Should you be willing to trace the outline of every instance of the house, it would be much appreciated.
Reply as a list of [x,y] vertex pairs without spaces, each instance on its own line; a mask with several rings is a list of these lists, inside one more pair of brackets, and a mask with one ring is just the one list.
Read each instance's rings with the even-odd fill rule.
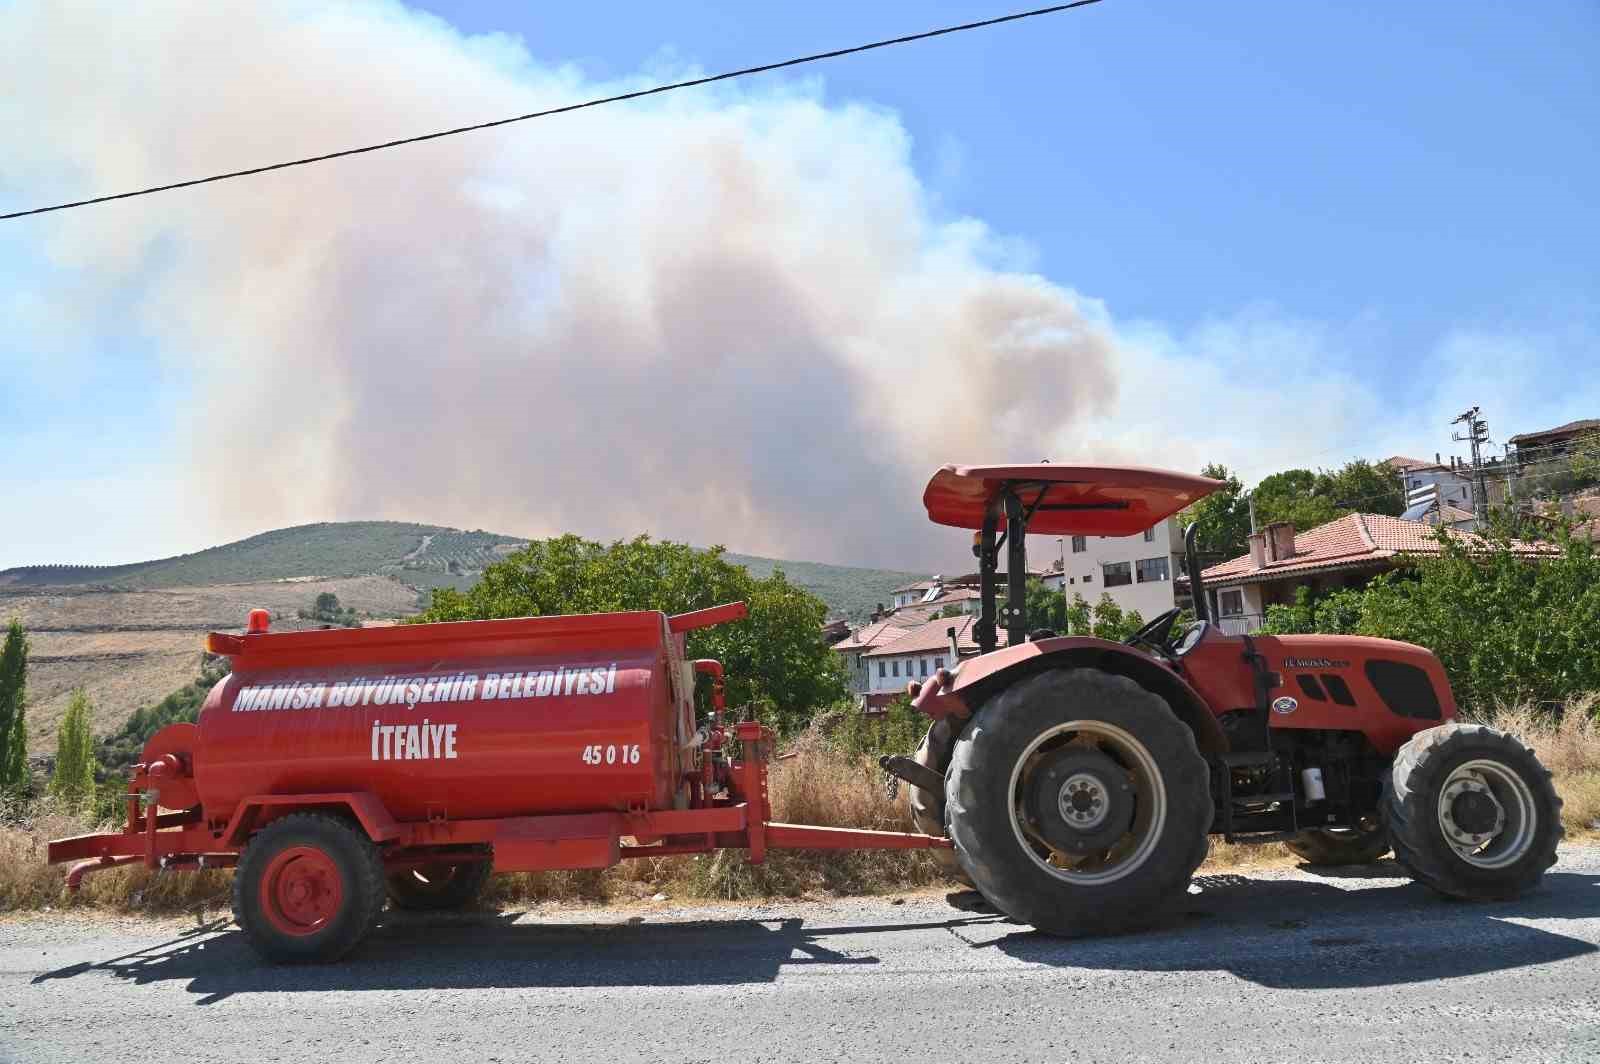
[[1059,568],[1043,575],[1042,580],[1051,590],[1064,591],[1068,599],[1080,594],[1092,606],[1106,593],[1124,611],[1136,610],[1147,620],[1177,605],[1177,577],[1183,572],[1183,538],[1177,517],[1171,517],[1142,533],[1125,537],[1071,536],[1058,539]]
[[935,593],[942,589],[943,583],[942,577],[937,574],[927,579],[913,582],[894,589],[891,593],[891,608],[896,610],[922,601],[930,596],[930,592]]
[[[1292,523],[1275,523],[1250,536],[1249,553],[1206,569],[1202,573],[1212,617],[1227,634],[1247,633],[1261,627],[1268,606],[1293,603],[1297,589],[1307,587],[1313,594],[1365,586],[1375,575],[1399,567],[1403,556],[1437,555],[1441,548],[1434,525],[1383,515],[1354,513],[1297,535]],[[1549,544],[1519,543],[1513,549],[1531,558],[1559,552]],[[1453,533],[1470,544],[1485,542],[1475,533]]]
[[1507,442],[1509,447],[1514,449],[1512,460],[1516,462],[1520,473],[1522,467],[1531,462],[1544,461],[1570,453],[1575,443],[1584,436],[1600,432],[1600,419],[1582,419],[1549,429],[1512,436]]
[[892,615],[895,624],[905,627],[912,627],[936,618],[943,614],[959,612],[966,615],[975,615],[979,613],[981,597],[977,587],[958,586],[941,589],[936,597],[894,611]]
[[[901,633],[898,638],[880,642],[861,656],[866,666],[866,687],[863,693],[863,708],[865,712],[882,711],[897,698],[906,695],[908,682],[925,680],[937,670],[953,663],[950,657],[950,631],[954,630],[959,658],[963,659],[978,654],[979,648],[973,633],[976,617],[964,616],[959,618],[936,618]],[[1005,634],[1000,632],[1000,646],[1005,644]]]
[[868,693],[871,688],[868,675],[868,664],[865,657],[869,652],[906,634],[909,629],[886,619],[874,621],[860,627],[843,639],[832,644],[832,649],[842,657],[848,676],[852,693],[859,697]]
[[[1419,498],[1421,502],[1408,508],[1406,519],[1417,520],[1428,504],[1435,503],[1471,513],[1475,512],[1472,470],[1470,463],[1461,463],[1453,456],[1448,464],[1442,462],[1441,456],[1437,452],[1433,461],[1402,456],[1392,456],[1383,462],[1398,474],[1409,499]],[[1430,487],[1437,490],[1423,497],[1421,491]],[[1494,483],[1501,483],[1497,475]]]

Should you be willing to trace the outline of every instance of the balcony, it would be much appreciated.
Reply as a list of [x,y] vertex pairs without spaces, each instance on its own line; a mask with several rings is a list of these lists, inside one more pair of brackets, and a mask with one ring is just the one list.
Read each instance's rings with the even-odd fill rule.
[[1220,617],[1216,619],[1216,625],[1224,634],[1231,635],[1251,634],[1260,628],[1265,620],[1265,615],[1260,613],[1239,613]]

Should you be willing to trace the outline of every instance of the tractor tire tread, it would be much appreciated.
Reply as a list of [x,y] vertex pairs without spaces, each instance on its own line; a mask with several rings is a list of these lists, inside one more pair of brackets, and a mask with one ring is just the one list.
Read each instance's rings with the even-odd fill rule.
[[[1446,896],[1475,901],[1508,900],[1531,890],[1557,859],[1557,848],[1564,835],[1561,819],[1562,801],[1553,784],[1551,773],[1537,759],[1531,747],[1517,737],[1482,724],[1448,723],[1418,733],[1401,747],[1383,781],[1382,809],[1391,847],[1398,863],[1417,881]],[[1449,760],[1460,752],[1465,756],[1475,750],[1513,759],[1507,765],[1518,772],[1531,790],[1539,819],[1529,853],[1502,874],[1487,875],[1462,861],[1444,839],[1432,802]]]
[[[980,892],[1004,914],[1048,933],[1067,936],[1118,931],[1148,924],[1183,893],[1208,852],[1208,833],[1213,813],[1209,771],[1191,732],[1162,698],[1129,678],[1091,668],[1052,669],[1015,683],[983,704],[955,745],[946,777],[945,826],[963,868]],[[1010,810],[990,809],[978,796],[984,780],[1000,776],[1009,781],[1017,750],[1047,725],[1072,718],[1074,705],[1109,707],[1112,715],[1140,722],[1137,737],[1160,768],[1167,791],[1168,819],[1164,840],[1128,878],[1093,886],[1070,885],[1047,874],[1023,851],[1010,824]],[[1105,708],[1083,712],[1084,719],[1105,717]]]

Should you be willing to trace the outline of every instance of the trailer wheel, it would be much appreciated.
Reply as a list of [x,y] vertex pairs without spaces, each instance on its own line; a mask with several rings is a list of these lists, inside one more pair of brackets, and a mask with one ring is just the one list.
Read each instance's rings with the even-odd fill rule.
[[295,813],[272,821],[251,839],[242,854],[233,882],[233,915],[257,952],[273,963],[309,963],[334,961],[346,953],[374,928],[384,902],[384,874],[378,849],[355,824],[324,813]]
[[1484,725],[1447,724],[1417,733],[1400,749],[1384,782],[1384,812],[1396,859],[1417,880],[1446,895],[1471,900],[1500,900],[1516,897],[1535,887],[1556,859],[1556,848],[1563,835],[1560,800],[1546,771],[1530,748],[1514,737]]
[[492,872],[492,863],[487,860],[459,863],[437,863],[394,871],[386,876],[389,901],[398,908],[411,910],[438,911],[462,908],[472,903],[481,892]]
[[1380,825],[1369,828],[1327,829],[1306,829],[1284,842],[1287,848],[1309,865],[1316,867],[1338,867],[1371,864],[1389,852],[1390,846],[1386,832]]
[[955,745],[947,779],[946,822],[961,864],[986,898],[1007,915],[1047,932],[1066,935],[1119,930],[1145,922],[1184,891],[1194,870],[1205,857],[1213,809],[1207,768],[1190,731],[1161,698],[1128,678],[1090,669],[1056,669],[1022,680],[987,702]]

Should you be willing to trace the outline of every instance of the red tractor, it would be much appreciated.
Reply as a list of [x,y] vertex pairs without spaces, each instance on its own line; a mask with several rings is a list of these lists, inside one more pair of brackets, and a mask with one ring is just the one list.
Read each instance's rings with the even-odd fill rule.
[[[129,776],[124,829],[51,842],[50,861],[74,861],[69,888],[92,870],[136,862],[157,870],[234,868],[234,914],[252,945],[273,961],[327,961],[345,954],[378,924],[384,905],[441,910],[469,904],[492,872],[611,867],[621,860],[742,848],[754,863],[776,848],[951,850],[964,873],[1004,913],[1052,933],[1103,931],[1141,921],[1185,888],[1213,833],[1244,841],[1280,838],[1315,864],[1368,862],[1389,849],[1416,878],[1455,897],[1502,899],[1532,887],[1555,859],[1561,811],[1548,774],[1520,742],[1484,726],[1456,724],[1449,685],[1437,660],[1423,648],[1371,638],[1227,636],[1209,621],[1190,531],[1187,560],[1199,619],[1179,629],[1172,609],[1123,643],[1025,630],[1025,533],[1125,536],[1149,528],[1219,486],[1203,478],[1143,469],[1040,465],[942,468],[924,497],[933,521],[976,530],[982,602],[976,630],[981,653],[914,690],[915,705],[933,721],[917,756],[885,758],[885,769],[910,783],[918,834],[772,823],[766,775],[773,734],[757,722],[725,723],[720,663],[685,659],[685,633],[746,616],[740,603],[669,617],[653,611],[272,634],[266,610],[253,611],[244,635],[212,633],[207,648],[232,660],[232,673],[211,691],[197,721],[157,732]],[[697,716],[696,678],[709,681],[711,713]],[[1002,547],[1007,553],[1004,603],[998,589]]]
[[[1125,536],[1139,533],[1221,486],[1212,480],[1157,469],[1039,465],[942,468],[930,481],[923,499],[932,522],[974,530],[982,601],[975,631],[981,654],[913,689],[914,704],[934,721],[915,758],[886,758],[884,767],[910,784],[912,813],[921,831],[951,839],[960,868],[1001,912],[1058,934],[1103,931],[1136,923],[1185,890],[1213,835],[1244,842],[1279,840],[1314,866],[1371,863],[1389,850],[1412,877],[1451,897],[1505,899],[1532,888],[1556,859],[1562,808],[1548,772],[1520,740],[1484,725],[1456,723],[1451,687],[1436,656],[1418,645],[1343,635],[1226,635],[1210,618],[1191,526],[1186,537],[1186,560],[1196,620],[1180,627],[1176,608],[1153,619],[1123,643],[1025,628],[1026,534]],[[999,590],[1003,548],[1005,594]]]

